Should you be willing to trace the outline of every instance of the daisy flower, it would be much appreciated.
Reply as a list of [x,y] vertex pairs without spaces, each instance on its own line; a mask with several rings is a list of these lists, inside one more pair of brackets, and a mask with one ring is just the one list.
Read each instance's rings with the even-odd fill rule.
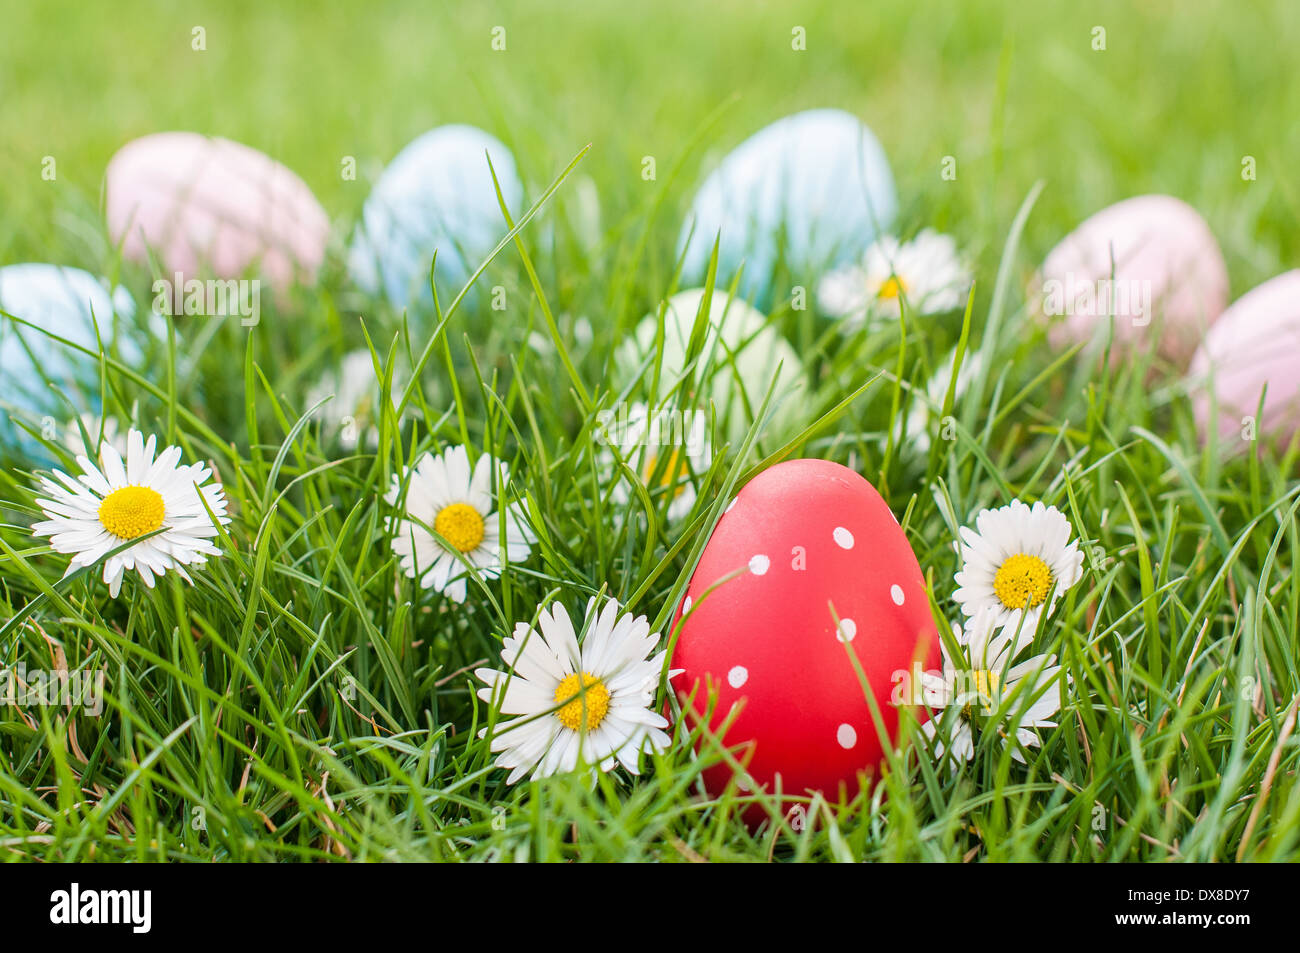
[[[646,404],[638,401],[625,410],[621,404],[622,419],[616,419],[611,410],[609,419],[602,422],[601,438],[617,449],[619,455],[638,475],[653,497],[668,496],[667,519],[676,520],[690,513],[696,499],[696,492],[692,477],[706,473],[712,462],[712,453],[706,430],[707,419],[703,410],[676,411],[665,407],[651,416]],[[620,467],[620,477],[614,488],[612,500],[625,507],[632,502],[633,491]],[[606,467],[612,469],[618,466],[613,451],[606,451],[602,458]]]
[[586,634],[581,641],[562,603],[539,611],[537,628],[519,622],[512,637],[505,638],[501,656],[506,671],[483,668],[474,673],[485,685],[477,694],[503,715],[518,717],[496,724],[489,750],[499,754],[495,765],[511,770],[506,783],[513,784],[527,775],[534,779],[572,771],[581,764],[609,772],[618,763],[636,775],[640,756],[645,751],[662,752],[668,745],[667,720],[653,710],[654,694],[665,664],[666,651],[654,652],[661,636],[651,632],[646,616],[620,615],[620,603],[609,597],[601,607],[594,598],[589,601],[581,627]]
[[1059,510],[1036,501],[1031,507],[1017,500],[999,509],[982,509],[976,517],[976,529],[960,528],[963,567],[954,575],[958,588],[953,596],[966,616],[976,616],[984,607],[995,610],[995,625],[1034,632],[1043,613],[1050,612],[1054,603],[1081,578],[1083,554],[1071,538],[1072,526]]
[[493,509],[492,474],[496,470],[497,492],[502,495],[508,479],[508,466],[484,453],[471,468],[465,446],[454,446],[438,456],[426,452],[415,466],[394,477],[384,501],[397,507],[405,484],[404,518],[396,518],[392,547],[405,574],[423,586],[444,594],[459,604],[465,601],[471,565],[486,579],[497,578],[511,560],[521,562],[529,557],[534,539],[524,520],[522,509],[516,503],[504,507],[505,536],[501,536],[501,516]]
[[129,430],[125,459],[108,440],[100,445],[98,467],[83,455],[76,458],[83,472],[76,480],[56,469],[52,479],[41,478],[41,488],[47,496],[36,501],[48,519],[32,526],[34,536],[48,536],[54,551],[73,555],[66,575],[93,564],[112,551],[134,540],[138,541],[104,561],[103,579],[116,599],[125,573],[134,569],[148,587],[170,569],[191,582],[184,567],[204,564],[207,556],[221,554],[212,541],[219,533],[214,521],[229,524],[223,488],[217,483],[207,483],[213,472],[204,464],[179,465],[182,449],[169,446],[155,457],[155,436],[145,442],[139,430]]
[[[914,392],[908,413],[905,437],[906,445],[919,454],[927,454],[931,445],[930,431],[931,409],[941,412],[952,380],[952,368],[956,353],[955,347],[940,363],[938,368],[927,382],[923,394]],[[959,401],[982,366],[982,356],[979,351],[965,353],[953,390],[954,404]]]
[[128,452],[127,437],[121,430],[118,420],[112,416],[101,418],[93,413],[83,413],[66,426],[62,444],[73,456],[85,452],[90,448],[83,436],[82,428],[92,443],[96,441],[109,444],[122,456],[126,456]]
[[[363,440],[372,448],[378,446],[381,384],[376,374],[372,355],[367,349],[351,351],[343,357],[337,374],[330,374],[307,394],[307,405],[314,406],[329,401],[317,409],[315,416],[329,421],[327,432],[337,434],[340,443],[347,449],[355,449]],[[395,411],[398,404],[398,396],[405,387],[405,376],[395,372],[392,387],[392,400]]]
[[1061,671],[1054,655],[1038,654],[1018,664],[1011,664],[1016,654],[1018,637],[996,625],[994,611],[984,611],[967,625],[960,638],[964,653],[954,660],[942,642],[943,672],[922,675],[922,704],[941,712],[921,726],[922,733],[934,743],[936,755],[941,759],[947,751],[957,763],[969,761],[974,755],[977,730],[994,731],[1004,745],[1015,741],[1010,753],[1015,760],[1024,763],[1023,748],[1038,746],[1040,737],[1033,729],[1057,726],[1054,718],[1060,707],[1060,692],[1055,687]]
[[922,315],[941,313],[958,309],[963,305],[972,279],[971,271],[960,254],[952,237],[927,229],[907,243],[887,235],[868,247],[862,262],[831,271],[822,278],[817,289],[818,302],[823,312],[832,317],[848,319],[850,327],[857,326],[868,316],[898,318],[902,301],[911,313]]

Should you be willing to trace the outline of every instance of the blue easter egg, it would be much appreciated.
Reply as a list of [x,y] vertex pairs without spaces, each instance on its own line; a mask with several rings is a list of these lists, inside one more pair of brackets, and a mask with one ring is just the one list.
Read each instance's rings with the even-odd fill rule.
[[772,271],[782,257],[795,277],[810,277],[861,256],[873,239],[893,223],[898,204],[894,182],[884,150],[869,128],[850,113],[833,109],[818,109],[791,115],[768,125],[735,148],[705,180],[694,199],[678,243],[678,254],[684,254],[684,281],[703,279],[715,239],[719,235],[719,280],[725,284],[744,263],[739,293],[764,308],[770,303]]
[[[125,362],[138,364],[144,355],[133,333],[134,300],[123,287],[108,291],[107,282],[79,269],[40,263],[27,263],[0,267],[0,359],[5,388],[0,393],[0,448],[31,452],[36,445],[10,418],[16,416],[39,428],[45,416],[64,424],[74,409],[76,413],[99,411],[99,364],[96,358],[71,348],[48,335],[53,334],[97,353],[99,346],[96,333],[107,349]],[[60,391],[74,403],[71,410],[59,395]],[[8,315],[23,319],[27,324],[12,320]]]
[[428,269],[436,249],[439,302],[445,308],[507,231],[486,156],[490,157],[504,198],[514,217],[522,213],[523,189],[511,152],[496,138],[470,125],[447,125],[427,132],[406,146],[385,169],[368,197],[349,254],[349,271],[357,285],[370,294],[383,293],[396,308],[432,303]]

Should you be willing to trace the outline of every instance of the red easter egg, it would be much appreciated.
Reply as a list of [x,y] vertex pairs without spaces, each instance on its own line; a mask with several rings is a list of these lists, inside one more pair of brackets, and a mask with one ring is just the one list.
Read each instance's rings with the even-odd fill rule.
[[[736,779],[742,790],[760,788],[800,796],[819,791],[834,802],[841,794],[856,795],[862,773],[872,774],[883,759],[883,748],[863,686],[849,653],[857,658],[891,739],[899,720],[893,691],[917,670],[940,667],[939,639],[929,609],[922,571],[899,523],[874,487],[854,471],[828,460],[802,459],[777,464],[749,482],[723,515],[704,550],[673,624],[684,617],[670,667],[682,670],[672,681],[693,728],[707,713],[710,692],[718,693],[709,728],[719,733],[737,703],[744,702],[722,739],[743,764],[748,756],[747,776]],[[704,772],[705,787],[716,797],[734,777],[731,767],[723,762]],[[745,818],[754,824],[767,814],[751,807]]]

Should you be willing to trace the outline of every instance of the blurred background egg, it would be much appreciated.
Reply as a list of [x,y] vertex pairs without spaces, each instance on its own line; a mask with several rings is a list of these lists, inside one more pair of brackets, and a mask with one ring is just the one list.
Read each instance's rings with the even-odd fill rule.
[[[381,396],[383,383],[375,368],[376,359],[368,349],[362,348],[343,354],[336,371],[328,367],[322,371],[321,379],[307,392],[305,403],[315,418],[322,421],[328,439],[336,440],[344,449],[353,450],[360,446],[374,449],[379,444],[379,427],[382,422]],[[404,362],[400,362],[391,382],[390,400],[395,412],[399,408],[401,396],[410,378]]]
[[169,281],[178,272],[188,278],[208,274],[225,279],[241,278],[253,270],[278,288],[313,280],[324,258],[330,229],[327,215],[306,184],[294,172],[259,151],[232,141],[185,132],[169,132],[146,136],[124,145],[110,161],[106,175],[106,201],[109,232],[127,259],[147,264],[151,249]]
[[[1203,441],[1214,426],[1221,446],[1245,450],[1252,435],[1289,439],[1300,427],[1300,270],[1290,270],[1247,292],[1223,313],[1191,360],[1188,378],[1197,425]],[[1212,418],[1211,398],[1217,405],[1217,420]],[[1260,415],[1261,394],[1265,397]]]
[[[45,434],[47,439],[58,440],[64,427],[81,413],[93,413],[99,410],[100,366],[96,357],[80,352],[49,336],[53,334],[97,354],[101,339],[106,349],[126,363],[139,363],[145,352],[133,319],[136,307],[129,293],[120,286],[109,292],[107,282],[83,270],[42,263],[25,263],[0,267],[0,360],[4,384],[0,394],[0,451],[36,452],[36,443],[11,418],[17,418]],[[13,320],[11,315],[35,326]]]
[[704,181],[694,199],[678,240],[678,252],[684,254],[684,281],[703,280],[714,243],[720,231],[718,281],[727,284],[744,261],[744,274],[739,287],[740,296],[766,308],[772,298],[772,271],[783,258],[793,276],[805,279],[860,257],[875,237],[892,225],[898,206],[893,177],[883,148],[868,127],[850,113],[833,109],[817,109],[788,116],[767,126],[736,147]]
[[505,202],[515,217],[523,213],[523,189],[512,154],[498,139],[471,125],[449,125],[430,130],[406,146],[384,170],[367,199],[350,249],[348,267],[354,282],[369,294],[383,294],[398,309],[432,301],[428,273],[435,249],[437,253],[437,278],[440,304],[445,308],[507,231],[491,173],[494,168]]
[[[701,372],[706,377],[701,389],[705,398],[697,405],[706,409],[711,399],[728,438],[734,442],[743,438],[775,379],[769,411],[772,415],[765,432],[783,433],[789,427],[803,389],[802,364],[796,352],[764,315],[720,288],[714,291],[709,309],[709,328],[692,373],[698,382]],[[693,289],[677,293],[667,300],[664,315],[663,361],[660,376],[660,393],[674,386],[685,370],[691,333],[704,296],[704,289]],[[620,351],[619,362],[624,374],[634,374],[654,358],[659,317],[650,313],[638,324],[632,340]],[[653,370],[646,370],[643,380],[649,381]]]
[[1103,338],[1114,314],[1116,354],[1131,346],[1156,345],[1161,355],[1183,365],[1227,304],[1228,278],[1225,262],[1215,237],[1201,215],[1183,201],[1168,195],[1142,195],[1113,204],[1086,219],[1048,254],[1030,294],[1032,310],[1051,326],[1051,342],[1058,347]]

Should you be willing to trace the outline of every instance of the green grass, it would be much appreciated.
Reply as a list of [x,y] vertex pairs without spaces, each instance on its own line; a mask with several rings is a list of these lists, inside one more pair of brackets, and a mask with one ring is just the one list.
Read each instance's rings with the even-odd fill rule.
[[[944,8],[744,5],[603,6],[582,15],[528,4],[425,12],[415,4],[370,18],[300,6],[233,5],[181,15],[158,3],[102,11],[5,3],[0,70],[6,129],[0,148],[0,261],[51,260],[121,276],[147,302],[148,275],[115,259],[97,212],[103,164],[126,139],[160,129],[189,128],[239,139],[280,157],[309,181],[345,234],[369,187],[337,176],[345,154],[373,173],[407,140],[440,121],[474,121],[513,146],[534,200],[563,178],[543,213],[556,239],[532,222],[488,266],[483,281],[506,286],[510,309],[496,314],[471,296],[442,320],[401,316],[350,289],[337,264],[285,309],[266,301],[260,326],[180,319],[144,371],[104,361],[107,406],[214,464],[233,504],[226,551],[187,587],[170,575],[152,592],[129,580],[118,602],[83,577],[59,583],[65,562],[30,537],[34,481],[19,460],[0,475],[0,664],[106,671],[109,693],[102,719],[51,708],[0,708],[0,856],[6,859],[811,860],[1276,860],[1300,855],[1294,700],[1300,692],[1300,577],[1294,449],[1232,458],[1200,447],[1177,373],[1151,358],[1104,366],[1051,348],[1025,317],[1024,280],[1045,251],[1085,213],[1143,190],[1177,193],[1205,213],[1226,251],[1234,297],[1296,260],[1300,194],[1288,175],[1300,138],[1286,55],[1300,37],[1300,17],[1284,2],[1249,17],[1225,2],[1197,9],[1016,9],[969,3]],[[502,635],[553,597],[574,609],[604,588],[664,628],[728,487],[783,450],[790,433],[756,431],[701,482],[697,512],[675,527],[613,504],[593,439],[596,411],[638,384],[616,375],[612,351],[674,284],[673,240],[703,162],[767,121],[799,108],[831,104],[862,114],[882,138],[899,180],[904,232],[930,225],[956,234],[978,259],[970,344],[990,358],[984,387],[956,404],[957,434],[921,458],[899,445],[898,407],[963,333],[960,315],[849,338],[779,301],[771,320],[802,352],[812,397],[797,415],[810,434],[786,453],[850,462],[880,489],[906,529],[941,612],[952,618],[953,533],[982,506],[1039,498],[1066,511],[1088,553],[1083,580],[1058,607],[1045,635],[1073,678],[1072,700],[1025,767],[988,743],[955,774],[903,739],[874,798],[810,807],[817,823],[752,832],[737,819],[744,799],[700,795],[697,760],[683,738],[637,780],[558,778],[508,789],[476,732],[488,716],[464,670],[497,655]],[[535,557],[455,606],[402,578],[390,552],[381,497],[391,475],[425,449],[461,442],[509,460],[541,538]],[[305,395],[340,354],[369,340],[385,367],[399,357],[420,370],[404,422],[387,415],[377,451],[345,455],[306,414]],[[598,186],[603,220],[595,243],[581,237],[576,177]],[[1045,183],[1018,236],[1011,223],[1038,181]],[[809,51],[789,51],[790,25],[808,26]],[[506,24],[509,52],[492,53],[488,30]],[[208,29],[206,53],[188,49],[193,24]],[[658,181],[641,181],[640,159],[658,156]],[[42,156],[57,156],[59,179],[40,181]],[[940,158],[958,157],[957,181],[940,180]],[[1241,156],[1258,158],[1258,180],[1241,180]],[[1092,52],[1089,30],[1106,25],[1107,51]],[[593,343],[575,345],[578,318],[591,321]]]

